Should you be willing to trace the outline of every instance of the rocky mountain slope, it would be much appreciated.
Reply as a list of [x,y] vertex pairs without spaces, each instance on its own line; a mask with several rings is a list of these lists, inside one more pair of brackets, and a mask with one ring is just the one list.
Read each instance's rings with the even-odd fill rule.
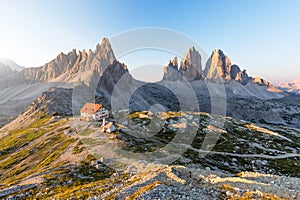
[[[201,56],[195,48],[190,48],[181,61],[175,58],[164,69],[165,75],[162,81],[155,83],[147,83],[135,80],[130,74],[126,65],[117,61],[107,39],[103,39],[102,44],[96,46],[96,51],[80,52],[74,50],[67,54],[61,54],[55,59],[40,68],[27,69],[0,79],[0,105],[1,117],[19,115],[16,119],[0,129],[0,198],[16,199],[21,198],[49,198],[138,199],[173,198],[208,199],[259,198],[263,199],[300,198],[299,180],[300,154],[299,138],[300,116],[300,96],[280,91],[266,81],[259,78],[251,78],[236,65],[232,65],[228,57],[221,50],[215,50],[203,71],[201,63]],[[83,104],[94,100],[104,104],[111,108],[114,122],[119,131],[113,134],[102,133],[98,124],[78,120],[78,111]],[[212,99],[219,109],[224,106],[226,116],[208,114],[213,110]],[[215,146],[209,144],[217,138]],[[151,157],[153,152],[161,157]],[[173,145],[173,149],[163,149]],[[57,116],[52,117],[54,111]]]
[[4,77],[0,77],[0,126],[6,123],[10,120],[11,117],[15,117],[22,112],[24,112],[32,101],[40,96],[44,92],[53,87],[73,88],[76,85],[85,85],[93,89],[94,92],[99,80],[99,78],[108,65],[114,62],[115,58],[108,39],[104,38],[101,43],[96,46],[95,53],[91,50],[87,53],[84,51],[77,51],[74,49],[67,54],[61,53],[53,60],[43,66],[36,68],[26,68],[21,71],[10,74]]
[[[232,65],[230,59],[219,49],[214,50],[204,69],[202,69],[201,56],[195,48],[191,47],[179,62],[176,57],[165,67],[163,80],[157,83],[147,83],[135,80],[130,74],[126,65],[117,61],[108,39],[104,38],[101,44],[97,45],[94,53],[91,49],[87,52],[73,50],[67,54],[62,53],[50,62],[39,68],[28,68],[4,77],[0,78],[0,125],[4,125],[10,120],[26,110],[31,102],[52,87],[73,88],[73,113],[77,113],[85,102],[95,100],[117,110],[130,108],[134,111],[151,109],[154,105],[160,105],[160,111],[173,110],[189,110],[211,112],[211,95],[219,96],[224,99],[226,114],[240,119],[253,120],[257,122],[274,122],[273,118],[276,111],[284,112],[275,118],[279,123],[299,128],[299,116],[291,112],[299,110],[297,101],[292,101],[295,97],[278,89],[265,80],[248,76],[245,70],[241,71],[237,65]],[[270,104],[268,113],[260,112],[266,109],[263,102],[267,100],[289,98],[291,103],[287,105],[279,100],[279,104]],[[247,99],[253,99],[255,109],[243,110],[237,110],[236,107],[247,108]],[[211,88],[220,88],[212,94]],[[224,81],[224,86],[220,85],[218,81]],[[180,105],[180,100],[185,103]]]
[[[163,112],[159,113],[142,112],[130,113],[121,110],[118,115],[128,115],[129,122],[127,126],[122,126],[120,132],[112,134],[101,133],[97,124],[90,123],[72,118],[52,118],[43,112],[35,113],[35,119],[30,124],[17,127],[12,131],[0,132],[0,198],[8,199],[31,198],[54,198],[58,199],[79,198],[108,199],[154,199],[158,198],[219,199],[245,198],[250,199],[300,199],[299,176],[299,167],[300,147],[298,142],[300,134],[299,130],[278,126],[260,126],[231,118],[222,118],[224,122],[224,127],[216,127],[209,122],[217,117],[204,113]],[[162,148],[174,140],[177,148],[183,147],[187,149],[174,163],[167,165],[161,161],[151,162],[146,157],[134,156],[126,156],[137,153],[147,154]],[[219,134],[219,140],[210,152],[206,152],[202,145],[206,137],[213,137]],[[186,129],[194,131],[192,143],[179,142],[174,138],[182,133]],[[128,130],[135,130],[137,134],[145,134],[153,129],[149,120],[161,127],[161,131],[149,137],[136,137]],[[171,151],[167,151],[167,157],[173,155]],[[185,122],[187,126],[177,126]],[[202,157],[203,152],[208,155]]]
[[67,83],[76,81],[80,78],[88,84],[92,81],[90,76],[95,73],[101,74],[109,64],[112,64],[115,59],[114,55],[111,48],[110,44],[107,38],[102,39],[102,43],[97,45],[94,53],[91,49],[87,54],[85,50],[76,52],[75,48],[67,54],[61,53],[54,59],[48,63],[40,67],[34,68],[27,68],[5,79],[0,80],[1,86],[4,86],[10,84],[17,85],[30,82],[30,83],[43,82],[62,82]]

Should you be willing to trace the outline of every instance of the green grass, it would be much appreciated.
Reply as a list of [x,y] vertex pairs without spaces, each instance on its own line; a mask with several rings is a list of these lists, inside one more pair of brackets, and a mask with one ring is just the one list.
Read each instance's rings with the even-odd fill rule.
[[[70,144],[74,143],[75,139],[65,136],[62,131],[60,132],[51,132],[57,127],[64,124],[63,120],[58,123],[49,123],[50,117],[46,116],[38,119],[25,129],[12,131],[10,133],[0,140],[1,154],[0,161],[0,183],[7,184],[16,183],[24,178],[36,173],[43,171],[47,166],[56,161],[59,156],[67,149]],[[43,134],[46,137],[39,139]],[[52,124],[58,125],[56,127]]]
[[[42,176],[46,181],[33,189],[24,190],[14,194],[14,195],[22,193],[30,193],[30,199],[46,199],[50,198],[59,199],[69,199],[67,198],[84,199],[94,196],[98,196],[109,190],[113,189],[116,185],[127,181],[129,178],[128,174],[123,174],[119,176],[110,176],[115,171],[107,166],[100,170],[96,169],[90,165],[90,161],[95,159],[92,155],[87,156],[85,163],[84,161],[74,166],[69,164],[63,164],[54,168],[48,173]],[[90,178],[80,178],[79,175],[88,177]]]
[[[0,160],[2,160],[6,158],[12,154],[12,153],[21,148],[25,146],[42,135],[50,131],[51,131],[56,127],[47,128],[47,129],[42,126],[42,124],[44,124],[48,122],[50,118],[49,117],[45,117],[42,119],[38,119],[32,124],[28,127],[24,129],[12,131],[10,131],[7,135],[0,139],[0,154],[1,152]],[[36,127],[39,125],[39,128]]]
[[35,120],[30,126],[32,128],[38,128],[43,125],[47,123],[51,118],[51,116],[40,116],[39,119]]
[[6,159],[7,160],[1,161],[0,165],[0,169],[6,169],[10,167],[15,164],[16,164],[20,162],[29,156],[30,154],[29,150],[25,150],[14,154]]

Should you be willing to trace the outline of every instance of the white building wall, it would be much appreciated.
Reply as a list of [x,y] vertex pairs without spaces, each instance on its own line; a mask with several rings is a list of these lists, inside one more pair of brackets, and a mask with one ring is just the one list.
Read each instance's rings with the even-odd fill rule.
[[104,118],[108,118],[109,116],[109,112],[106,108],[103,108],[99,109],[99,111],[91,115],[90,115],[86,113],[82,113],[81,111],[81,117],[86,119],[89,120],[87,119],[92,119],[96,121],[102,120]]
[[104,118],[108,118],[109,116],[109,111],[106,109],[101,109],[103,110],[100,109],[97,113],[93,114],[93,119],[98,121],[103,119]]

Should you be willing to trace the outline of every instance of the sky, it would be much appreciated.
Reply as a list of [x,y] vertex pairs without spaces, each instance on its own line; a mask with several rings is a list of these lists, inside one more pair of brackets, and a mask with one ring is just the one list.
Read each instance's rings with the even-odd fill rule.
[[[174,30],[187,36],[195,41],[209,54],[216,48],[222,49],[230,58],[232,62],[247,70],[249,75],[262,77],[274,83],[293,80],[300,76],[300,61],[298,56],[300,48],[300,1],[296,0],[213,0],[186,0],[178,1],[166,0],[162,1],[154,0],[149,1],[131,0],[62,0],[0,0],[0,57],[12,59],[21,65],[28,67],[38,67],[52,60],[61,52],[67,53],[74,48],[79,50],[86,49],[95,49],[96,44],[101,42],[102,37],[109,38],[129,30],[146,27],[156,27]],[[166,65],[172,55],[165,53],[160,56],[156,53],[151,54],[151,50],[146,53],[128,57],[123,59],[131,70],[138,65],[143,65],[155,64]]]

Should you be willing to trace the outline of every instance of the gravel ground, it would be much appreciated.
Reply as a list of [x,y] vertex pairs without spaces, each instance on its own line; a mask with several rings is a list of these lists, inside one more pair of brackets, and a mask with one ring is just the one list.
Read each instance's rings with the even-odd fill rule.
[[[252,193],[251,199],[263,199],[264,195],[269,195],[280,198],[300,200],[300,179],[290,177],[269,175],[265,174],[250,172],[244,172],[237,175],[218,172],[209,170],[190,168],[186,168],[182,166],[167,166],[166,168],[154,171],[140,173],[136,173],[132,178],[139,178],[140,180],[126,187],[121,186],[114,191],[114,195],[118,197],[117,199],[124,199],[127,197],[134,197],[137,199],[153,200],[151,199],[206,199],[210,200],[217,199],[227,199],[240,197]],[[105,195],[95,199],[102,199],[112,194],[111,192]],[[153,187],[147,187],[151,185]]]

